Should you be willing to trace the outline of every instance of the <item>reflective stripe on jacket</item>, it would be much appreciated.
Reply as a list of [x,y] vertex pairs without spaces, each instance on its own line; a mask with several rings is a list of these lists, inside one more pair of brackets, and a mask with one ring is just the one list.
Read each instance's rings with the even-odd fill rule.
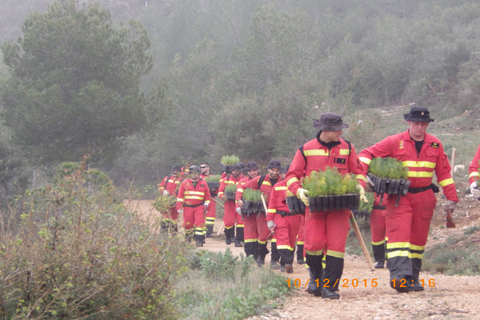
[[366,184],[366,178],[361,165],[357,157],[354,147],[341,138],[339,144],[335,146],[330,150],[319,142],[319,133],[316,139],[312,139],[297,151],[286,175],[287,187],[294,195],[301,186],[300,179],[305,176],[310,176],[312,171],[324,170],[328,167],[335,168],[343,175],[349,173],[355,174],[357,179],[364,188]]
[[359,158],[364,164],[364,171],[368,170],[369,165],[372,158],[381,157],[392,157],[402,161],[404,167],[408,167],[408,178],[411,182],[410,187],[415,188],[421,188],[429,186],[432,182],[433,175],[436,174],[438,183],[442,186],[444,194],[448,200],[459,201],[457,195],[455,185],[450,172],[451,168],[447,157],[444,151],[443,146],[440,140],[432,135],[426,134],[420,153],[418,155],[415,145],[415,141],[411,139],[408,130],[404,132],[390,136],[372,146],[367,148],[360,153]]
[[474,182],[474,181],[478,181],[480,177],[479,171],[478,171],[480,166],[479,162],[480,158],[480,145],[479,148],[477,150],[475,155],[469,168],[469,182],[470,184]]
[[177,200],[177,210],[180,210],[184,205],[193,206],[198,205],[203,203],[210,203],[210,194],[209,189],[207,183],[203,179],[199,178],[195,187],[192,182],[191,178],[190,178],[183,181],[180,186],[178,193]]

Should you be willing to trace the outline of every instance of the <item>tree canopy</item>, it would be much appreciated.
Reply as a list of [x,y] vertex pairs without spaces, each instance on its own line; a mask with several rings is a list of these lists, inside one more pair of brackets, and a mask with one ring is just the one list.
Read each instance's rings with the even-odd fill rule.
[[47,162],[77,160],[85,153],[92,153],[96,156],[105,157],[115,151],[117,139],[139,130],[145,122],[144,112],[145,96],[140,90],[141,79],[152,67],[152,58],[149,52],[150,43],[146,32],[140,23],[132,21],[127,25],[115,26],[108,11],[100,8],[98,4],[85,4],[78,6],[73,0],[62,0],[52,3],[46,12],[33,14],[26,19],[22,28],[22,36],[16,41],[6,41],[2,46],[5,64],[9,67],[11,75],[2,90],[3,114],[6,124],[13,130],[16,143],[32,149],[34,157]]

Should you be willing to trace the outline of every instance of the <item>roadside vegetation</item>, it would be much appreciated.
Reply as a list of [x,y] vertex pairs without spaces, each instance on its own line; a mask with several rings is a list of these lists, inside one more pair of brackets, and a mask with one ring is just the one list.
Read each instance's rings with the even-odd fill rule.
[[260,273],[251,259],[233,257],[231,252],[221,253],[198,252],[179,235],[170,235],[160,232],[160,220],[152,217],[148,219],[124,206],[115,194],[112,182],[104,173],[96,169],[85,169],[85,163],[65,163],[57,171],[52,183],[45,187],[30,190],[12,202],[9,210],[1,212],[2,237],[0,237],[0,317],[8,319],[77,319],[81,318],[96,319],[241,319],[275,307],[272,301],[287,294],[289,290],[283,277],[267,271]]

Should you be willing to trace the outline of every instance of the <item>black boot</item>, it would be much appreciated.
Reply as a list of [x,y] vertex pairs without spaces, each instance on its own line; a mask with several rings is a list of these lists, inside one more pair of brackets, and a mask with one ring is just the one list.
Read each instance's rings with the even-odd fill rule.
[[416,258],[412,258],[412,270],[413,274],[410,280],[408,287],[409,291],[413,291],[415,292],[420,291],[424,291],[424,287],[419,281],[419,274],[421,269],[422,261],[421,259]]
[[212,237],[213,230],[213,226],[214,225],[210,224],[206,226],[206,237],[208,238]]
[[311,267],[309,265],[308,272],[309,270],[309,275],[310,277],[307,289],[307,292],[316,296],[321,296],[322,288],[322,281],[321,277],[318,273],[318,269],[316,272],[312,271]]
[[304,254],[304,245],[297,245],[297,263],[301,265],[303,265],[305,262],[303,254]]
[[271,269],[276,270],[280,269],[280,267],[278,263],[280,259],[280,255],[277,249],[277,246],[276,241],[271,241],[271,263],[270,265]]
[[197,247],[203,247],[204,240],[205,236],[203,235],[195,235],[196,248]]
[[325,263],[324,282],[322,293],[322,297],[328,299],[339,299],[340,295],[335,292],[339,290],[338,289],[340,282],[341,277],[343,273],[344,263],[344,259],[342,258],[326,255]]
[[257,264],[259,267],[263,267],[265,263],[265,258],[266,256],[269,252],[267,248],[267,243],[259,243],[258,246],[258,253]]
[[317,256],[306,254],[306,262],[308,266],[308,270],[309,272],[310,278],[307,289],[308,293],[312,294],[316,296],[322,296],[323,278],[323,270],[322,263],[323,255]]
[[193,229],[189,229],[185,231],[185,234],[186,242],[190,242],[193,241],[194,237],[194,231]]
[[243,247],[244,243],[244,227],[236,227],[235,248],[236,247]]
[[231,244],[233,238],[232,233],[234,232],[234,228],[233,227],[231,228],[225,228],[225,230],[226,244],[229,245]]
[[336,292],[329,288],[323,286],[321,295],[323,299],[339,299],[340,297],[340,295]]
[[377,263],[375,266],[376,269],[380,269],[385,267],[384,266],[386,258],[386,252],[385,243],[382,243],[377,245],[373,244],[372,245],[372,249],[374,257],[374,258]]
[[255,241],[250,242],[246,242],[244,245],[244,250],[245,254],[247,257],[252,256],[254,259],[256,261],[258,257],[258,243],[255,238]]

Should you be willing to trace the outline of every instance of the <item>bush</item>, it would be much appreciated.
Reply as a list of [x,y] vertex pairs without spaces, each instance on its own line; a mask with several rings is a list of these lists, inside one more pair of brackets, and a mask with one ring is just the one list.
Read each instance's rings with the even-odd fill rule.
[[240,161],[238,157],[239,156],[234,155],[228,156],[228,155],[226,156],[222,156],[221,159],[221,163],[225,165],[234,165]]
[[220,252],[216,253],[204,251],[202,254],[198,254],[193,258],[195,266],[201,265],[199,270],[190,270],[177,282],[178,300],[179,304],[178,308],[182,314],[182,319],[244,319],[252,315],[259,314],[271,310],[275,304],[272,300],[288,295],[293,289],[289,288],[285,278],[266,269],[258,269],[250,256],[246,258],[242,255],[238,257],[233,256],[231,251],[227,248],[225,253]]
[[355,178],[355,175],[346,174],[342,176],[338,171],[338,170],[327,167],[325,171],[312,172],[309,177],[305,177],[302,183],[303,188],[308,189],[310,197],[318,197],[328,195],[341,195],[351,193],[357,193],[357,187],[358,183]]
[[397,179],[408,179],[408,168],[404,167],[403,166],[402,162],[394,158],[387,157],[385,158],[376,158],[372,159],[369,168],[369,172],[376,176],[380,178]]
[[104,319],[136,318],[141,319],[176,318],[171,285],[174,278],[185,270],[187,248],[185,243],[155,232],[159,227],[156,222],[148,225],[133,212],[126,209],[122,204],[116,203],[108,189],[92,187],[90,192],[81,177],[86,173],[80,168],[70,179],[57,180],[58,184],[41,189],[31,190],[15,202],[13,208],[17,215],[11,214],[0,241],[0,269],[2,276],[0,280],[0,315],[4,318],[69,319],[87,318]]

